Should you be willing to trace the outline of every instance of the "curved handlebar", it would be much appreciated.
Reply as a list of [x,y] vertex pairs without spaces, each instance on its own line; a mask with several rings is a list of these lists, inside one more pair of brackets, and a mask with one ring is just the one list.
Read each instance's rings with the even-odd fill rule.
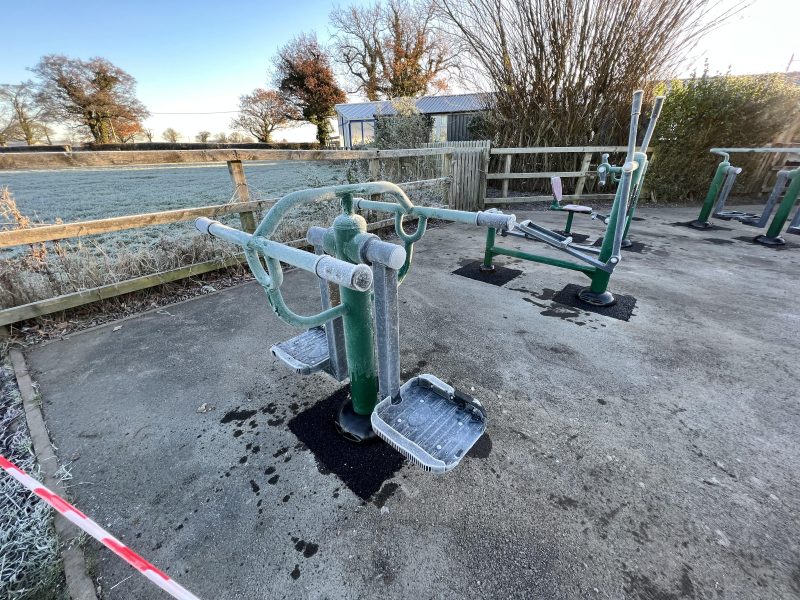
[[[268,258],[288,264],[313,273],[329,282],[359,291],[368,291],[372,285],[372,271],[367,265],[349,263],[327,255],[317,255],[270,240],[264,239],[227,226],[217,221],[201,216],[195,222],[195,227],[202,232],[239,245],[248,250],[254,251]],[[265,273],[266,279],[257,277],[262,285],[270,290],[277,290],[282,282],[282,277],[278,280]],[[260,264],[257,255],[254,263]]]

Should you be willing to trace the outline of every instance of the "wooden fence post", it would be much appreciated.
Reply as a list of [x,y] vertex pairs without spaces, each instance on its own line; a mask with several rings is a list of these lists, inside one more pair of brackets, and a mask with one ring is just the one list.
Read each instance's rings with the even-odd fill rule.
[[586,175],[590,166],[592,157],[592,153],[586,152],[583,157],[583,161],[580,170],[582,174],[578,179],[576,185],[574,193],[576,198],[581,196],[585,187]]
[[[510,173],[511,171],[512,155],[506,153],[504,163],[504,173]],[[502,179],[502,192],[501,196],[504,198],[508,198],[509,179]]]
[[454,207],[453,200],[453,176],[452,178],[453,170],[453,152],[448,153],[443,153],[441,157],[441,170],[440,177],[450,177],[449,183],[446,183],[447,187],[446,197],[447,201],[447,205],[450,209]]
[[490,162],[490,142],[487,142],[481,153],[480,169],[478,187],[477,207],[469,209],[471,210],[483,210],[487,191],[487,178]]
[[[250,202],[250,197],[249,190],[244,171],[242,161],[238,160],[227,161],[229,173],[234,187],[234,191],[237,197],[237,202]],[[257,225],[255,212],[244,212],[240,214],[240,220],[243,230],[249,233],[253,233]]]

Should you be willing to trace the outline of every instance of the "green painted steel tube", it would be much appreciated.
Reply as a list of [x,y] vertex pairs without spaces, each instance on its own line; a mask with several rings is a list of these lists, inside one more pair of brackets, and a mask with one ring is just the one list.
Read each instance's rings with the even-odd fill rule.
[[626,222],[622,238],[626,240],[638,204],[645,178],[649,162],[647,156],[644,152],[636,152],[635,159],[639,166],[640,174],[631,199],[626,218]]
[[498,246],[492,246],[491,253],[497,255],[503,255],[548,265],[582,272],[588,274],[596,273],[595,267],[584,265],[563,260],[529,253],[515,249]]
[[[293,326],[310,328],[318,326],[338,317],[344,316],[348,310],[346,305],[341,304],[314,315],[306,316],[296,314],[287,307],[283,298],[278,290],[267,290],[267,294],[270,305],[277,316],[288,324]],[[341,287],[342,291],[348,288]],[[367,294],[370,292],[357,292]]]
[[493,267],[493,258],[496,248],[495,249],[496,229],[488,227],[486,236],[484,260],[483,261],[483,268],[490,271]]
[[[370,292],[362,292],[340,287],[341,304],[346,308],[343,317],[343,324],[353,409],[357,414],[370,415],[378,401],[378,378],[374,342],[374,321],[372,301]],[[333,227],[337,258],[352,262],[350,257],[359,255],[358,235],[366,232],[366,223],[362,216],[342,214],[334,220]]]
[[573,221],[574,215],[573,211],[568,211],[567,222],[566,220],[565,230],[564,230],[566,234],[570,233]]
[[779,237],[788,218],[800,194],[800,169],[795,169],[789,173],[790,183],[771,223],[765,235],[767,238],[775,238]]
[[726,159],[719,163],[716,171],[711,183],[699,216],[697,221],[701,223],[706,223],[709,219],[718,195],[725,179],[728,167],[731,167],[730,162]]

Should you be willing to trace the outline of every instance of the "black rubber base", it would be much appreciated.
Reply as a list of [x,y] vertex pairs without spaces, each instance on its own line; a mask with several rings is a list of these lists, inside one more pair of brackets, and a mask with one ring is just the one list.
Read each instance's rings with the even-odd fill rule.
[[[383,488],[387,483],[405,463],[405,458],[386,443],[358,444],[346,440],[338,433],[334,424],[340,407],[349,394],[349,385],[340,388],[330,396],[312,404],[309,408],[299,413],[288,422],[289,429],[315,457],[319,471],[322,475],[335,474],[354,493],[363,500],[367,500]],[[333,492],[334,499],[338,496],[338,492]]]
[[376,441],[380,439],[373,430],[371,424],[370,415],[363,415],[359,414],[354,411],[351,398],[348,396],[340,405],[337,411],[335,422],[335,426],[339,434],[347,440],[352,442],[361,444]]
[[508,268],[498,265],[493,265],[493,270],[484,270],[482,261],[475,261],[465,265],[451,273],[497,286],[502,286],[522,274],[522,270]]
[[589,287],[584,287],[578,294],[578,298],[582,301],[593,306],[602,307],[606,307],[614,305],[616,301],[615,297],[608,291],[597,293],[593,292]]
[[636,304],[636,298],[632,296],[623,294],[616,294],[614,303],[607,306],[601,306],[589,304],[578,298],[583,286],[576,284],[568,284],[565,288],[555,294],[551,300],[555,303],[619,320],[624,321],[628,321],[632,317]]
[[703,221],[696,220],[686,223],[689,227],[700,230],[706,230],[711,229],[714,227],[712,223],[708,221]]
[[753,242],[763,245],[768,246],[782,246],[786,244],[785,238],[779,237],[769,237],[765,235],[759,235],[754,238]]

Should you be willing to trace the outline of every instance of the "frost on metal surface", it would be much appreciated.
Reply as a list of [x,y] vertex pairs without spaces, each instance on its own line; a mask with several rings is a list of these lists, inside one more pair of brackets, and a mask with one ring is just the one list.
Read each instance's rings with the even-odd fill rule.
[[[15,600],[35,599],[44,600],[61,598],[59,589],[61,577],[57,540],[52,525],[52,510],[48,505],[31,494],[10,477],[0,472],[0,565],[0,597]],[[12,368],[0,360],[0,452],[35,478],[40,474],[31,446],[31,440],[26,427],[22,401],[17,388]]]

